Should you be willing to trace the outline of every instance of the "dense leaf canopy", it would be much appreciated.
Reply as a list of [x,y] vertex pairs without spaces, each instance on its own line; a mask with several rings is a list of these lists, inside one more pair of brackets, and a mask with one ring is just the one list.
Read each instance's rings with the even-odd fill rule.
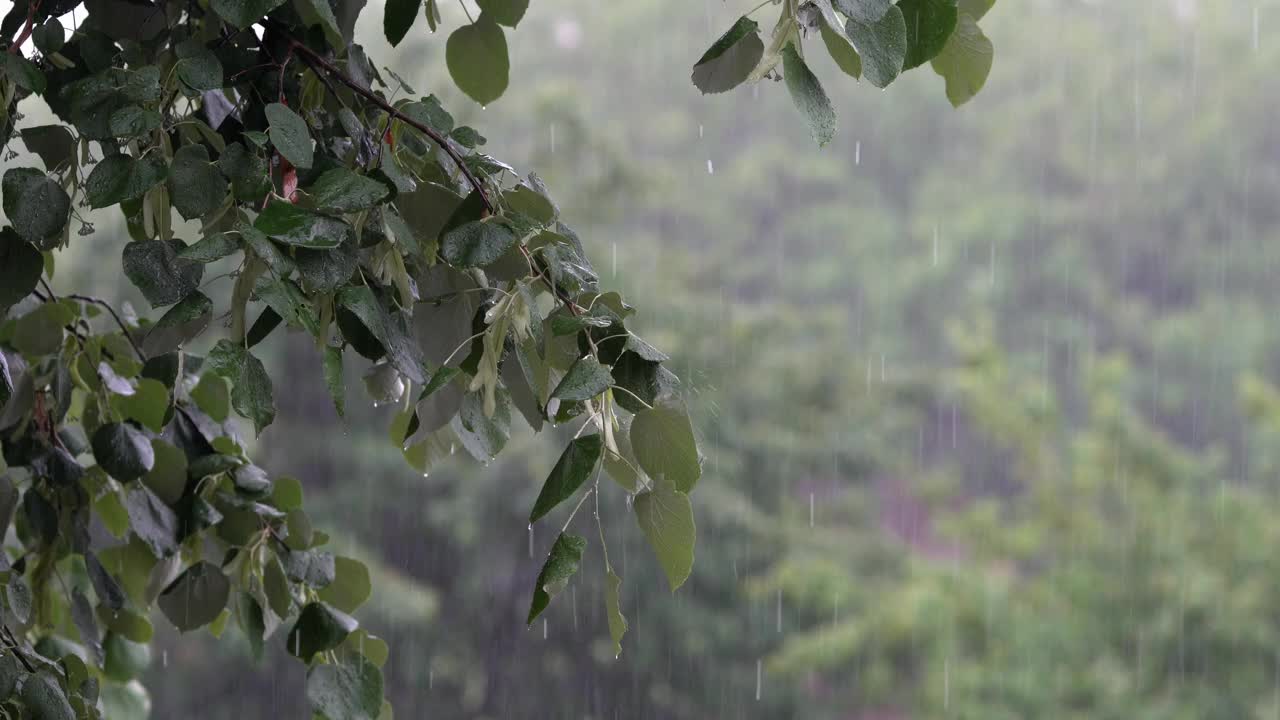
[[[336,412],[347,407],[343,365],[366,361],[365,386],[372,401],[400,407],[389,433],[408,463],[424,474],[443,449],[459,446],[485,464],[505,447],[516,413],[535,429],[571,422],[577,429],[530,512],[534,523],[562,504],[571,509],[532,592],[531,623],[578,570],[589,542],[567,528],[606,473],[632,495],[635,518],[674,591],[692,572],[695,532],[690,494],[701,474],[701,455],[666,355],[626,329],[633,306],[604,287],[542,180],[484,153],[482,135],[369,59],[352,35],[361,0],[212,0],[206,7],[174,0],[92,0],[72,33],[62,23],[76,1],[19,1],[0,26],[8,42],[0,84],[3,143],[22,142],[44,166],[10,168],[3,176],[4,227],[0,234],[0,530],[13,526],[20,544],[1,552],[0,715],[69,718],[145,716],[146,691],[135,679],[146,663],[153,605],[181,632],[238,626],[256,655],[273,638],[308,667],[307,696],[315,713],[328,719],[390,717],[380,669],[387,649],[352,617],[373,590],[363,564],[332,553],[302,507],[301,481],[269,475],[251,459],[237,415],[259,433],[274,421],[276,386],[254,347],[282,326],[314,337]],[[883,87],[904,69],[931,61],[957,105],[979,89],[991,63],[975,2],[786,1],[767,45],[745,15],[694,65],[693,82],[706,93],[781,74],[814,139],[823,144],[835,133],[836,113],[803,54],[803,39],[818,33],[841,69]],[[142,319],[72,288],[55,288],[56,253],[95,231],[75,208],[119,208],[130,236],[119,265],[155,312]],[[506,33],[524,17],[527,1],[489,0],[447,39],[446,62],[457,86],[481,105],[497,101],[510,83]],[[393,45],[408,35],[421,11],[433,31],[441,21],[435,1],[391,0],[383,24]],[[602,547],[610,641],[620,653],[627,625],[617,601],[621,581]],[[24,127],[19,107],[30,96],[42,97],[62,123]],[[230,262],[235,281],[226,297],[211,297],[207,267]],[[209,334],[204,356],[187,350]]]

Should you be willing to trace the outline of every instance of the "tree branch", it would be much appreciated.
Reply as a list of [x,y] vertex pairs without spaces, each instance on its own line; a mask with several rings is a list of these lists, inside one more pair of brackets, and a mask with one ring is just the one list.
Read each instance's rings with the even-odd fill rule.
[[339,68],[305,45],[288,34],[274,21],[266,19],[265,24],[279,33],[289,44],[291,51],[296,53],[313,70],[319,68],[339,81],[389,115],[426,135],[445,152],[460,170],[468,182],[480,196],[485,208],[489,214],[494,214],[494,208],[481,182],[465,164],[461,156],[440,133],[408,116],[371,91],[363,87]]
[[64,297],[84,303],[94,304],[106,309],[115,321],[123,334],[130,344],[140,360],[145,363],[147,358],[133,337],[128,328],[111,305],[105,301],[94,297],[75,294],[71,294]]

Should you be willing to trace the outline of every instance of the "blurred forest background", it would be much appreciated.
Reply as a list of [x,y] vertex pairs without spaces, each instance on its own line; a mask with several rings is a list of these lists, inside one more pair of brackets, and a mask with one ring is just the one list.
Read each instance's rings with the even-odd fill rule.
[[[697,495],[698,557],[691,582],[671,596],[638,531],[619,521],[607,525],[631,630],[615,660],[605,624],[600,556],[593,547],[576,582],[532,629],[522,625],[533,580],[554,537],[527,530],[527,510],[564,439],[522,437],[489,468],[459,456],[423,477],[409,470],[384,433],[391,409],[355,408],[344,423],[333,412],[318,372],[289,374],[278,420],[257,443],[268,468],[308,478],[308,503],[341,552],[363,558],[376,572],[368,626],[391,642],[387,692],[401,718],[790,718],[888,720],[912,718],[1280,718],[1280,253],[1280,3],[1245,0],[1004,0],[983,21],[998,54],[987,88],[957,112],[929,69],[907,74],[884,93],[845,77],[824,57],[809,58],[838,106],[840,134],[819,151],[779,84],[703,98],[687,80],[692,62],[751,2],[536,0],[512,40],[512,91],[486,110],[467,102],[446,77],[442,35],[430,37],[421,21],[397,52],[381,43],[381,8],[370,5],[360,23],[369,54],[491,138],[490,151],[541,173],[610,285],[644,310],[639,332],[675,357],[707,458]],[[153,662],[169,669],[150,683],[156,718],[303,718],[302,669],[283,662],[282,640],[259,668],[243,647],[164,634]],[[101,273],[127,240],[118,219],[103,214],[54,284],[93,286],[106,298],[131,297],[125,278]],[[307,341],[280,335],[267,341],[277,369],[319,367]],[[600,504],[607,520],[622,519],[627,498],[614,487]]]

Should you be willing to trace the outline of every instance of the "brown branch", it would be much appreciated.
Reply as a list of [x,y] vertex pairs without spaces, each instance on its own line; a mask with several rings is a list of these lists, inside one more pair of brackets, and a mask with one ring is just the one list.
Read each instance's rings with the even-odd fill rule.
[[296,52],[305,63],[314,70],[318,67],[382,110],[389,115],[426,135],[448,155],[480,197],[488,214],[494,214],[494,208],[481,182],[465,164],[461,156],[440,133],[408,116],[371,91],[363,87],[339,68],[305,45],[284,32],[278,24],[268,19],[266,24],[276,30],[289,44],[291,52]]

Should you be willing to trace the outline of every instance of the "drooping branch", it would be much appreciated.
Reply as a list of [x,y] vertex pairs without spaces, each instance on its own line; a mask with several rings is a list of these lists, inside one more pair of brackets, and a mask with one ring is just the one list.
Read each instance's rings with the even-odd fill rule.
[[319,69],[336,79],[392,117],[423,133],[444,151],[457,166],[473,189],[478,193],[487,211],[493,215],[494,208],[482,183],[465,164],[462,157],[443,135],[428,126],[410,117],[368,89],[362,86],[341,69],[334,65],[300,41],[294,38],[282,29],[278,23],[268,19],[263,22],[288,42],[290,51],[295,53],[313,70]]

